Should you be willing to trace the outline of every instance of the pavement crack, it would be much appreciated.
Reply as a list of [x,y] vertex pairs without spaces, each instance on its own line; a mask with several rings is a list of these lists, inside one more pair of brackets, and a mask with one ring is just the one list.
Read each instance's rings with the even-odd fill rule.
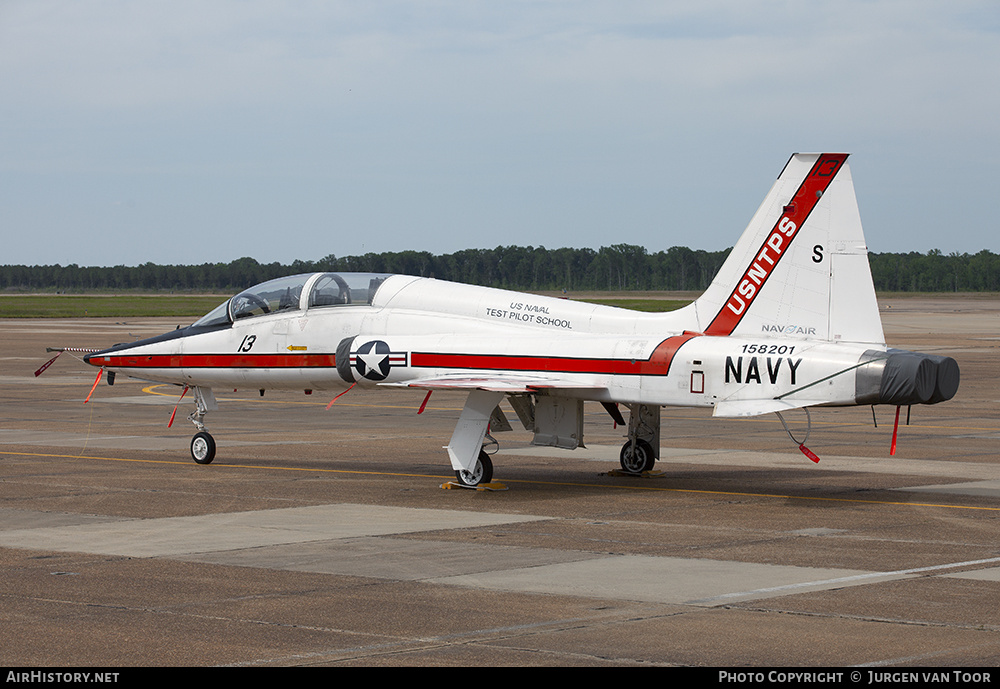
[[733,606],[720,606],[721,608],[773,614],[780,614],[807,617],[830,619],[839,619],[866,622],[935,628],[970,630],[992,632],[1000,632],[1000,625],[985,624],[959,623],[866,615],[855,615],[844,613],[834,613],[799,611],[768,607],[731,605]]

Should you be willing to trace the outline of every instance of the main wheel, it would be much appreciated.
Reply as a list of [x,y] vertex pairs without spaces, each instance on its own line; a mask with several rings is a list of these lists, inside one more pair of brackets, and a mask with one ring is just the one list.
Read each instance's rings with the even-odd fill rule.
[[455,471],[458,482],[466,486],[476,486],[482,483],[491,483],[493,475],[493,469],[492,462],[489,456],[485,451],[481,450],[475,465],[472,471],[460,470]]
[[622,447],[620,455],[620,463],[623,470],[630,473],[640,473],[651,470],[655,463],[655,458],[652,446],[647,442],[638,438],[634,444],[634,452],[633,450],[633,441],[626,442]]
[[195,462],[202,464],[209,464],[213,461],[216,450],[216,444],[213,437],[208,432],[199,432],[191,439],[190,449],[191,455]]

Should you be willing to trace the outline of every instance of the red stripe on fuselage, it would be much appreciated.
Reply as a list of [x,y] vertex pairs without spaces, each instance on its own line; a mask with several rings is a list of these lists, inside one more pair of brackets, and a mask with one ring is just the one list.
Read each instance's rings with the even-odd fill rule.
[[727,336],[733,332],[777,266],[779,261],[787,252],[799,231],[843,165],[848,154],[822,154],[811,169],[771,230],[760,246],[720,311],[705,331],[706,335]]
[[505,355],[412,352],[410,360],[411,366],[417,368],[430,368],[535,372],[622,375],[666,375],[676,352],[682,345],[700,334],[686,333],[665,340],[659,344],[647,360]]
[[89,364],[114,368],[288,368],[336,367],[335,354],[178,354],[176,355],[111,355],[90,357]]
[[[503,355],[413,352],[410,359],[410,367],[419,368],[470,369],[481,370],[622,375],[667,375],[674,356],[681,346],[701,333],[687,333],[668,338],[658,345],[647,360]],[[113,368],[154,369],[178,368],[195,369],[230,369],[336,367],[335,354],[178,354],[173,355],[115,355],[93,356],[88,360],[92,365]]]

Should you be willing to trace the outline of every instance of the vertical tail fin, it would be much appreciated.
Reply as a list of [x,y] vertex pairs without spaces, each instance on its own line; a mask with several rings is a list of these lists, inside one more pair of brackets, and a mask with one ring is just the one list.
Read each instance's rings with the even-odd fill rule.
[[701,330],[709,335],[774,336],[884,344],[884,339],[847,154],[793,154],[708,290],[694,304]]

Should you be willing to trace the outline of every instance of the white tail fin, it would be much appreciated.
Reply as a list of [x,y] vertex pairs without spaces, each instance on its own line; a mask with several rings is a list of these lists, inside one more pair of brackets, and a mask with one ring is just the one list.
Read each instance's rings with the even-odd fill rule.
[[709,335],[772,336],[884,344],[884,337],[869,266],[866,246],[846,154],[793,154],[708,290],[694,303],[701,331]]

